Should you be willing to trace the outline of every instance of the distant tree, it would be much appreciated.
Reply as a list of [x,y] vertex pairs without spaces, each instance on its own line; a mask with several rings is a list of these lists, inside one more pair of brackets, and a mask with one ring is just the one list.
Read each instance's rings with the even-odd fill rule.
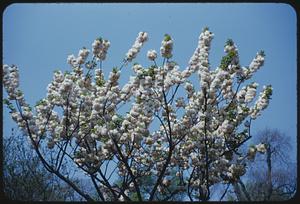
[[239,200],[266,201],[287,200],[293,196],[296,191],[297,186],[296,179],[296,164],[291,160],[290,153],[292,149],[289,137],[288,137],[283,133],[276,129],[269,129],[267,128],[257,134],[257,139],[266,145],[266,153],[258,155],[255,157],[256,162],[252,164],[251,168],[248,172],[248,177],[246,182],[240,181],[234,185],[234,190],[238,201]]
[[6,197],[11,200],[34,201],[56,201],[75,200],[75,192],[67,185],[63,184],[57,177],[46,170],[37,156],[34,150],[30,148],[27,142],[27,138],[21,135],[17,135],[13,128],[11,136],[3,138],[3,178],[4,192]]

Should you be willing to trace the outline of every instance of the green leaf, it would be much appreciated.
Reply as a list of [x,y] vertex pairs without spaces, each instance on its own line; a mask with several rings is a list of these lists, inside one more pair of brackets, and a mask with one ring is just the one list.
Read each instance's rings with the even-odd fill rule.
[[113,67],[112,71],[113,73],[117,73],[119,71],[118,67]]
[[115,122],[115,125],[120,127],[122,124],[124,120],[124,117],[118,114],[117,113],[118,118]]
[[250,109],[247,107],[242,107],[242,109],[244,112],[248,112]]
[[230,51],[226,56],[222,57],[222,58],[220,66],[221,69],[226,70],[228,66],[229,66],[232,61],[235,56],[236,58],[236,54],[238,54],[234,51]]
[[165,34],[164,37],[164,41],[168,41],[172,40],[171,36],[167,34]]
[[258,54],[264,57],[265,57],[265,53],[264,50],[260,50]]
[[155,78],[155,74],[154,67],[151,66],[148,70],[148,76],[151,76],[153,80]]
[[231,59],[236,56],[237,53],[234,51],[230,51],[228,54],[229,58]]
[[133,192],[135,193],[132,193],[130,197],[132,199],[130,200],[137,201],[138,201],[138,196],[137,192]]
[[108,125],[109,129],[115,129],[116,127],[115,123],[111,121],[110,121]]
[[15,110],[15,109],[12,104],[9,104],[8,107],[9,109],[14,110]]
[[205,28],[204,26],[203,32],[210,30],[208,29],[210,28],[206,26]]
[[174,61],[172,61],[168,62],[174,66],[178,65],[178,63]]
[[268,99],[270,99],[273,92],[272,87],[271,85],[268,85],[265,90],[266,95]]
[[228,39],[226,42],[226,45],[231,46],[235,45],[234,44],[233,40],[232,39]]
[[35,105],[36,106],[42,105],[46,104],[46,103],[45,99],[41,99],[37,101]]
[[101,137],[101,141],[104,143],[108,142],[109,138],[107,137]]
[[70,74],[70,71],[65,71],[64,73],[64,77],[65,76]]
[[228,115],[229,119],[233,120],[236,116],[236,114],[235,110],[230,110],[229,112],[228,110]]
[[11,102],[7,99],[3,99],[3,103],[6,105],[9,105],[10,103]]
[[101,79],[97,79],[96,81],[96,85],[100,87],[101,87],[105,84],[105,80]]

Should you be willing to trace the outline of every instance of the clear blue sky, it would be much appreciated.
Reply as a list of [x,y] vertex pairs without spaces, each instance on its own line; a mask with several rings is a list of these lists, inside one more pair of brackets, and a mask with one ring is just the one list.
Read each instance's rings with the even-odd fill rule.
[[[114,66],[119,66],[125,54],[134,41],[139,31],[145,31],[149,33],[149,40],[145,45],[136,61],[146,66],[151,64],[146,58],[146,51],[153,48],[158,51],[165,32],[169,34],[174,38],[174,60],[178,62],[182,70],[186,67],[189,59],[197,45],[199,34],[203,27],[208,26],[215,36],[212,42],[210,61],[213,67],[219,65],[221,58],[224,54],[223,47],[226,40],[231,37],[237,45],[239,50],[241,64],[245,66],[250,64],[257,51],[264,49],[266,54],[265,66],[255,74],[253,81],[257,81],[260,85],[260,90],[264,84],[272,84],[274,91],[273,99],[261,117],[254,122],[252,131],[254,134],[265,127],[277,128],[284,132],[296,143],[297,128],[296,105],[296,14],[292,7],[286,4],[275,3],[267,4],[232,3],[214,4],[204,3],[174,4],[168,3],[144,4],[123,4],[117,3],[113,4],[13,4],[6,8],[3,15],[3,63],[19,65],[21,85],[26,99],[33,106],[37,100],[45,97],[47,84],[51,81],[54,70],[59,69],[66,70],[70,69],[66,62],[68,54],[77,54],[79,49],[85,46],[91,49],[91,44],[95,38],[101,36],[111,42],[107,60],[103,63],[107,73]],[[11,128],[15,126],[9,116],[6,108],[3,108],[3,116],[4,134],[8,134]],[[128,79],[131,72],[128,66],[123,72],[122,80],[123,84]],[[293,156],[297,145],[294,146]]]

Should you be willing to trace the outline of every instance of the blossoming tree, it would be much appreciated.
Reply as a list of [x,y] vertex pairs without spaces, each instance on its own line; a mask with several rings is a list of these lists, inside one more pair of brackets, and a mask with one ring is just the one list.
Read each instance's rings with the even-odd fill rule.
[[[151,67],[145,67],[136,63],[131,66],[136,75],[130,77],[130,81],[121,88],[118,82],[121,72],[137,55],[148,38],[148,34],[144,32],[139,33],[132,47],[127,53],[122,66],[112,70],[107,78],[103,74],[102,63],[105,59],[110,45],[110,41],[100,38],[93,41],[91,54],[87,47],[80,50],[78,56],[70,55],[67,60],[71,67],[71,72],[55,71],[52,83],[48,84],[46,97],[38,102],[33,109],[25,100],[19,86],[19,77],[17,65],[3,65],[3,84],[9,98],[3,100],[10,110],[11,116],[30,141],[45,168],[56,175],[70,186],[86,200],[95,200],[89,193],[75,185],[70,177],[61,173],[61,166],[68,162],[68,168],[77,168],[91,179],[100,200],[132,200],[134,193],[137,200],[168,200],[178,193],[184,193],[189,200],[209,200],[211,187],[217,184],[234,184],[246,171],[247,162],[252,161],[256,153],[265,151],[264,143],[249,147],[248,153],[242,155],[240,148],[250,137],[251,122],[257,118],[268,105],[272,92],[271,85],[265,86],[256,100],[257,83],[245,83],[263,65],[265,56],[263,51],[258,52],[248,67],[242,67],[239,62],[238,49],[232,40],[227,41],[225,47],[225,55],[216,69],[211,69],[208,56],[213,35],[208,28],[204,28],[199,37],[198,45],[186,68],[181,71],[176,63],[172,60],[173,40],[170,35],[165,35],[160,48],[160,54],[163,60],[163,64],[157,64],[158,53],[154,50],[148,50],[147,58],[154,63]],[[140,184],[145,176],[150,176],[154,181],[149,191],[145,192]],[[122,115],[118,113],[120,106],[125,103],[131,103],[130,111]],[[199,76],[199,84],[193,84],[188,80],[193,73]],[[149,127],[154,121],[158,122],[157,130],[150,132]],[[118,184],[111,178],[113,173],[123,179]],[[178,90],[181,86],[187,93],[178,97]],[[114,167],[109,174],[111,167],[107,167],[112,163]],[[200,86],[198,91],[194,86]],[[180,109],[182,114],[177,113]]]

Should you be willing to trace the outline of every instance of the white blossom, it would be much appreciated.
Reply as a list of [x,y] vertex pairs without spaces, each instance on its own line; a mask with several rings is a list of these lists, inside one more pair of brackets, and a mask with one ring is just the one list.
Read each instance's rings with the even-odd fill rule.
[[130,48],[126,55],[126,58],[125,59],[129,62],[130,62],[134,59],[135,59],[137,55],[140,51],[140,50],[143,45],[148,39],[148,34],[145,32],[139,32],[138,36],[135,41],[132,47],[133,48]]
[[157,57],[157,52],[154,50],[150,50],[147,52],[147,56],[149,60],[154,61]]
[[92,51],[95,57],[96,56],[99,60],[103,60],[102,61],[106,59],[107,52],[110,46],[110,42],[107,40],[100,38],[99,38],[95,40],[92,45],[93,49]]
[[165,37],[160,48],[160,50],[162,57],[169,59],[170,58],[174,55],[172,55],[173,45],[173,41],[171,37],[167,34],[165,34]]
[[262,143],[259,144],[255,146],[257,151],[261,153],[265,153],[266,151],[266,145]]

